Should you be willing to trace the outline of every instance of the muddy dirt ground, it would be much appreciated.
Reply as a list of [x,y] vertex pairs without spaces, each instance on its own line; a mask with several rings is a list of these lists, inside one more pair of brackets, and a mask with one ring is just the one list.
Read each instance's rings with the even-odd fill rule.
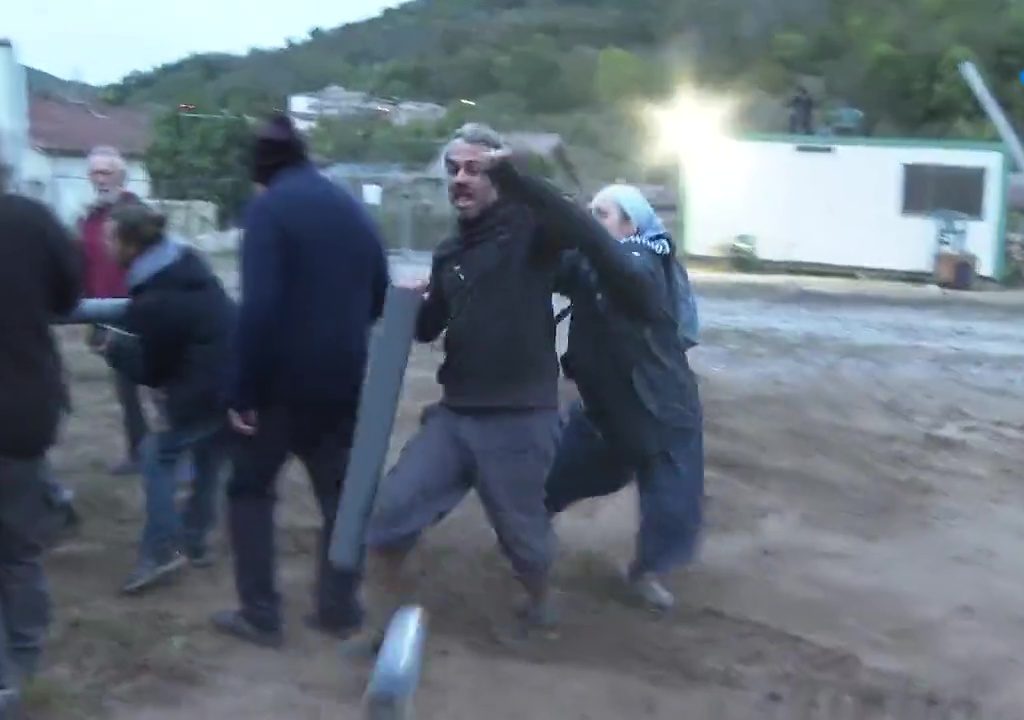
[[[423,599],[434,620],[418,715],[425,720],[559,720],[805,718],[1024,717],[1020,648],[1024,646],[1024,508],[1024,386],[1020,369],[1024,338],[1020,309],[941,302],[899,303],[863,297],[714,292],[702,300],[704,345],[691,353],[706,405],[708,528],[702,561],[673,580],[682,605],[668,617],[654,617],[623,602],[619,577],[631,551],[636,520],[632,493],[579,506],[558,521],[562,545],[557,577],[565,623],[559,636],[512,648],[493,641],[493,630],[507,622],[515,588],[475,502],[466,505],[428,536],[415,559]],[[335,644],[306,630],[298,619],[308,608],[317,512],[300,470],[292,467],[281,485],[279,574],[289,613],[287,648],[279,652],[246,648],[208,632],[207,615],[234,602],[224,542],[218,564],[140,599],[120,599],[115,592],[133,558],[142,502],[138,480],[111,478],[105,470],[121,449],[117,413],[106,370],[82,349],[77,328],[63,334],[74,387],[75,411],[53,460],[58,474],[78,492],[84,523],[81,535],[54,552],[48,563],[58,607],[46,673],[31,692],[29,718],[313,720],[356,717],[369,665],[340,658]],[[438,396],[433,377],[439,354],[420,347],[412,359],[393,448],[413,431],[421,407]]]

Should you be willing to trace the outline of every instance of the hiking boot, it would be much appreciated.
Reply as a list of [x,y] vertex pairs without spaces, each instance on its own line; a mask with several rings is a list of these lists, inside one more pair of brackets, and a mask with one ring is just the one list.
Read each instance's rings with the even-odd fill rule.
[[168,559],[160,561],[149,558],[142,559],[133,571],[121,589],[122,594],[129,595],[137,594],[149,589],[172,576],[183,567],[187,561],[185,557],[179,553],[174,553]]
[[283,634],[280,628],[269,630],[258,627],[249,621],[237,610],[224,610],[216,613],[210,618],[215,629],[222,633],[257,646],[273,649],[277,649],[283,646]]
[[662,583],[658,577],[651,573],[644,573],[630,580],[630,588],[637,598],[653,610],[662,611],[667,611],[673,608],[675,604],[675,597]]

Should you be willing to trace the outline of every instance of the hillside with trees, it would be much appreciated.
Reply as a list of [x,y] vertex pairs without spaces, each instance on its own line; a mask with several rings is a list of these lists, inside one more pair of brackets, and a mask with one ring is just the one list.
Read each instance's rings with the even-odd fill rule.
[[[212,111],[257,112],[283,104],[286,95],[337,84],[386,96],[441,102],[454,108],[449,124],[472,116],[511,128],[557,130],[575,147],[592,148],[619,160],[630,157],[637,138],[629,109],[637,99],[664,97],[682,78],[743,100],[742,129],[779,132],[785,125],[784,101],[797,81],[805,82],[823,107],[847,102],[863,110],[873,134],[940,137],[991,136],[992,132],[955,69],[960,59],[975,58],[1012,116],[1024,115],[1024,90],[1018,77],[1024,66],[1024,3],[1008,0],[908,0],[898,3],[875,0],[574,0],[414,0],[369,21],[313,32],[279,50],[254,50],[244,56],[209,54],[189,57],[147,73],[136,72],[102,91],[112,103],[189,103]],[[412,128],[413,140],[444,132],[443,128]],[[380,147],[418,147],[415,142],[392,137]],[[346,138],[327,138],[323,143],[344,146]],[[472,98],[473,108],[457,102]]]

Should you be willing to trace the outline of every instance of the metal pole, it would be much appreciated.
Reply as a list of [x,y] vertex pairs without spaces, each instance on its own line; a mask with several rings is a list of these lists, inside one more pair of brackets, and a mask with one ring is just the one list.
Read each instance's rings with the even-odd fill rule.
[[981,106],[995,126],[1000,136],[1009,149],[1012,155],[1018,170],[1024,171],[1024,147],[1002,109],[999,103],[989,90],[979,71],[973,62],[963,61],[959,66],[960,73],[974,94]]
[[350,456],[329,550],[329,560],[339,570],[358,571],[362,565],[365,530],[387,454],[415,328],[416,319],[422,296],[419,291],[406,288],[390,287],[382,319],[372,338],[367,372],[363,387]]
[[399,610],[390,623],[364,696],[364,707],[367,720],[411,720],[413,716],[413,702],[420,678],[427,631],[427,615],[421,607],[409,606]]
[[76,308],[68,316],[52,318],[51,324],[58,325],[89,324],[115,324],[123,318],[129,303],[129,299],[117,299],[96,298],[82,300]]

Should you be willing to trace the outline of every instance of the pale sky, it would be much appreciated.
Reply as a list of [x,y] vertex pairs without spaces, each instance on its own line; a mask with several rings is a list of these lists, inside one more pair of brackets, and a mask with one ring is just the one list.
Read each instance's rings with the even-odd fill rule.
[[0,0],[0,36],[11,40],[21,63],[64,78],[96,84],[115,82],[133,70],[146,70],[197,52],[245,52],[252,47],[278,47],[289,38],[302,39],[316,26],[326,29],[374,16],[387,8],[401,4],[401,0],[211,0],[11,0]]

